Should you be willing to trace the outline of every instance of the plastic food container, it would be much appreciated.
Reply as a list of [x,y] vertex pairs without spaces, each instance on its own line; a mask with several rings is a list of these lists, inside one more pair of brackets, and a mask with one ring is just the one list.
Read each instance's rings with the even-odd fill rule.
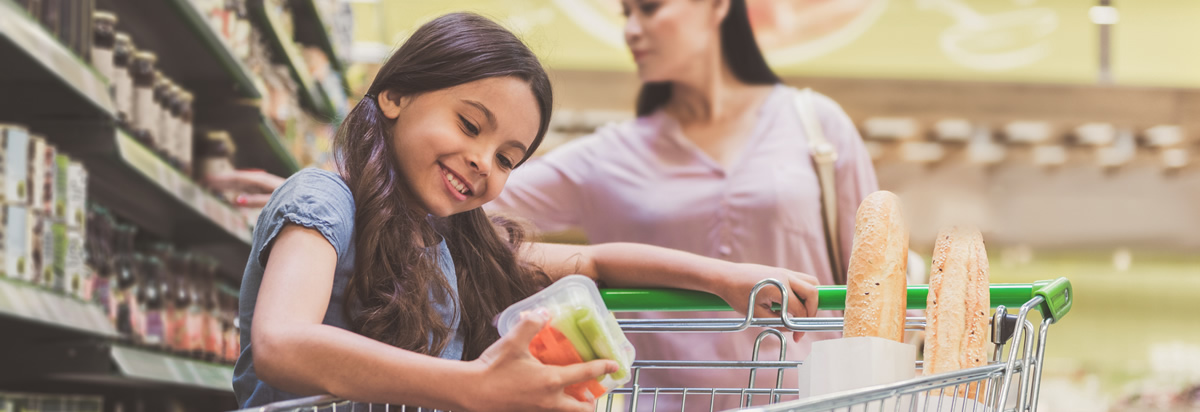
[[549,320],[533,339],[530,345],[530,350],[534,357],[549,365],[568,365],[598,359],[608,359],[616,361],[620,367],[618,371],[601,377],[597,380],[567,387],[567,393],[580,400],[592,401],[612,389],[623,385],[631,379],[630,367],[635,358],[635,351],[621,330],[615,318],[605,305],[594,282],[590,278],[580,275],[571,275],[561,279],[545,289],[509,307],[500,314],[497,325],[500,336],[506,335],[520,322],[522,314],[542,310],[549,316]]

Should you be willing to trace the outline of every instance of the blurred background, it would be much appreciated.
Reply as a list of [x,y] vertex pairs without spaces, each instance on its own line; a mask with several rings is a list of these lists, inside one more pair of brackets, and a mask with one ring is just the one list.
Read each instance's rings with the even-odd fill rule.
[[[229,382],[237,292],[254,215],[237,207],[227,192],[206,186],[204,176],[232,168],[259,169],[285,176],[305,166],[331,167],[328,141],[339,120],[365,91],[380,63],[419,25],[448,11],[474,11],[494,19],[524,38],[550,70],[556,93],[555,113],[543,153],[608,123],[630,119],[639,82],[622,36],[623,17],[617,0],[237,0],[0,0],[0,117],[6,181],[27,181],[30,194],[10,183],[4,199],[5,279],[0,282],[0,396],[17,405],[77,405],[83,410],[219,410],[233,406]],[[1050,411],[1200,410],[1200,222],[1200,171],[1193,156],[1200,150],[1200,2],[1188,0],[748,0],[752,25],[772,67],[792,86],[812,88],[836,100],[857,124],[874,161],[881,188],[900,194],[912,221],[912,248],[928,259],[937,228],[949,221],[975,221],[986,238],[994,282],[1023,282],[1067,276],[1079,298],[1069,318],[1051,328],[1041,408]],[[169,325],[159,338],[135,325],[155,309]],[[130,100],[150,96],[162,109],[150,115],[133,112]],[[544,235],[553,241],[587,242],[577,231]]]

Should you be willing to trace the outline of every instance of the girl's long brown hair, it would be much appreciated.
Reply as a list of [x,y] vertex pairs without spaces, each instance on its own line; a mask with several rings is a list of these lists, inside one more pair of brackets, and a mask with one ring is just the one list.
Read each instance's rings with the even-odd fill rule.
[[[548,282],[543,272],[518,260],[518,250],[525,236],[521,225],[501,217],[489,218],[480,208],[441,219],[430,218],[421,210],[402,177],[394,152],[392,133],[394,121],[385,117],[374,98],[386,90],[392,95],[413,96],[487,78],[509,76],[527,81],[538,103],[541,116],[539,131],[528,152],[533,154],[547,130],[552,106],[552,94],[548,77],[534,54],[514,35],[488,19],[467,12],[444,15],[420,27],[381,67],[366,96],[346,117],[337,132],[334,148],[338,166],[355,199],[355,267],[346,294],[353,329],[358,333],[412,351],[438,356],[450,340],[451,325],[446,324],[433,305],[442,304],[453,308],[462,317],[458,333],[464,337],[464,359],[476,359],[498,336],[491,321],[503,308],[531,294]],[[458,279],[458,295],[451,294],[451,287],[437,266],[435,249],[419,246],[437,244],[437,235],[444,237],[451,252]]]

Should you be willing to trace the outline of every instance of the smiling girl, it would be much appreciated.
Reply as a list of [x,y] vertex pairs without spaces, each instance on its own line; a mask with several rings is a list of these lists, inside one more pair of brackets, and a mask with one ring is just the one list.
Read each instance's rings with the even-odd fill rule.
[[[366,95],[341,124],[334,147],[341,173],[307,169],[289,178],[273,195],[258,220],[241,293],[242,351],[235,370],[234,388],[243,408],[314,394],[330,394],[361,402],[384,403],[469,411],[588,410],[594,406],[563,394],[564,387],[617,370],[614,362],[602,360],[570,366],[545,366],[529,355],[528,344],[545,320],[530,315],[509,335],[501,339],[490,322],[501,310],[563,276],[577,272],[614,287],[683,287],[717,294],[736,308],[746,308],[753,284],[766,276],[784,280],[808,305],[792,305],[792,315],[805,316],[816,311],[815,280],[808,275],[762,266],[730,263],[657,247],[629,244],[574,246],[525,243],[522,227],[502,218],[487,216],[480,207],[500,195],[510,174],[536,150],[546,132],[553,101],[548,77],[535,57],[516,37],[489,20],[470,14],[450,14],[422,25],[382,67]],[[778,292],[763,291],[764,305],[780,299]]]

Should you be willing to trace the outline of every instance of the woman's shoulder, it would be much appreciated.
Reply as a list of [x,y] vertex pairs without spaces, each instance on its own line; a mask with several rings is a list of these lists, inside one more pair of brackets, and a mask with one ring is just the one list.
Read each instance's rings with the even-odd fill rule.
[[811,104],[813,112],[823,120],[832,116],[844,116],[844,110],[834,99],[813,89],[780,85],[779,87],[785,88],[787,97],[785,104],[788,110],[795,111],[795,107],[798,99],[807,99],[808,104]]

